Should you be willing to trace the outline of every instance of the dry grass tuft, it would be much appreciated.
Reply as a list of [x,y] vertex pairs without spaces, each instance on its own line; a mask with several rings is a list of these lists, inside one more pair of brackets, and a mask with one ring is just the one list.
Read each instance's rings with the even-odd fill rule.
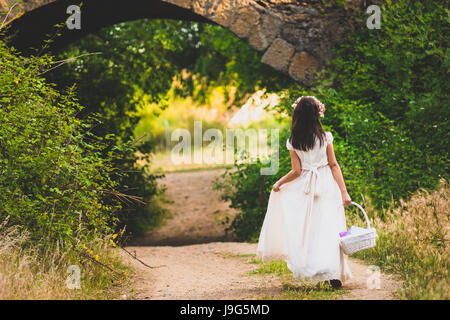
[[[82,257],[75,251],[60,250],[59,245],[48,245],[45,250],[33,249],[25,233],[18,227],[8,227],[5,220],[0,226],[0,300],[34,299],[116,299],[131,298],[133,293],[129,291],[129,282],[125,276],[121,278],[106,270],[99,265]],[[122,272],[129,271],[123,264],[119,257],[118,250],[108,246],[106,241],[98,240],[88,244],[98,255],[100,261],[106,262]],[[68,276],[67,269],[69,265],[78,265],[81,270],[81,289],[68,289],[66,282]]]
[[[450,279],[449,275],[450,259],[449,243],[450,235],[450,204],[449,199],[450,189],[447,181],[441,181],[439,189],[431,192],[423,190],[418,191],[408,202],[400,201],[400,206],[383,211],[384,220],[375,214],[373,218],[379,237],[375,248],[360,252],[357,256],[376,264],[385,270],[402,275],[404,282],[404,287],[399,293],[402,298],[409,299],[450,299]],[[366,204],[370,212],[377,212]]]

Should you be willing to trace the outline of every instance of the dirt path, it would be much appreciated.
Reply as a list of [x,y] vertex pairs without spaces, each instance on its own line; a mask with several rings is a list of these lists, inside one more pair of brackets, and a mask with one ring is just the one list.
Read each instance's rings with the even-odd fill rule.
[[187,172],[169,173],[159,182],[167,186],[167,196],[173,203],[166,205],[172,216],[170,220],[163,226],[134,241],[132,245],[170,245],[174,246],[221,241],[225,240],[225,229],[227,217],[232,218],[236,213],[234,210],[229,208],[229,204],[220,200],[220,192],[212,190],[213,182],[224,170],[211,170]]
[[[166,225],[140,239],[127,249],[135,253],[138,258],[150,265],[160,267],[152,269],[147,268],[135,260],[129,261],[137,270],[135,282],[139,293],[137,299],[257,299],[263,297],[279,295],[283,288],[283,282],[275,275],[254,276],[246,274],[258,267],[253,264],[249,264],[246,256],[255,254],[257,243],[224,242],[224,228],[219,222],[235,214],[226,204],[220,201],[218,192],[211,190],[212,181],[223,171],[217,170],[166,174],[167,175],[163,182],[168,188],[168,196],[175,202],[169,206],[173,216]],[[340,297],[344,299],[374,299],[378,300],[395,299],[395,292],[400,286],[400,282],[385,274],[380,274],[380,289],[368,289],[367,278],[374,275],[363,262],[351,258],[349,262],[354,278],[345,282],[343,288],[349,293]]]

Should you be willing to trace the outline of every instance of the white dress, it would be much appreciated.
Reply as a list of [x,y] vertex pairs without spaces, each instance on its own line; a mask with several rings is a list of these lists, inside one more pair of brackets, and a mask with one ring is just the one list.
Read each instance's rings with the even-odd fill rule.
[[302,171],[300,177],[281,186],[279,192],[271,192],[265,217],[259,239],[256,255],[264,261],[271,260],[284,260],[296,280],[306,280],[314,282],[335,279],[343,281],[352,276],[347,263],[347,257],[340,248],[339,241],[339,233],[346,230],[345,214],[340,190],[328,164],[326,148],[333,140],[332,134],[326,131],[326,138],[321,147],[317,138],[313,149],[306,151],[295,150],[287,140],[287,148],[295,151],[301,162]]

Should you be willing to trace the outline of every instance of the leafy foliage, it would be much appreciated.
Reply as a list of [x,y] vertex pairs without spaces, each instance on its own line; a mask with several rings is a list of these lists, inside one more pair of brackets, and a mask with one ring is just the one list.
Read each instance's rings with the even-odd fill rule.
[[4,221],[9,215],[10,223],[24,227],[34,240],[57,240],[66,244],[74,240],[82,241],[95,232],[106,234],[112,232],[116,219],[115,213],[121,206],[119,202],[106,195],[113,192],[117,184],[110,178],[114,171],[111,165],[114,153],[105,158],[104,151],[108,138],[105,142],[91,134],[92,123],[78,119],[76,115],[82,108],[75,99],[71,90],[62,94],[46,83],[41,74],[52,66],[52,61],[48,56],[23,58],[0,41],[0,153],[0,220]]
[[448,158],[449,132],[448,133],[450,109],[448,108],[450,87],[448,76],[450,56],[448,35],[450,31],[448,5],[446,1],[425,2],[421,1],[389,1],[381,5],[382,25],[381,30],[371,30],[363,28],[336,51],[336,57],[326,75],[327,83],[338,89],[340,95],[370,106],[373,112],[379,112],[394,123],[411,138],[417,147],[431,154],[440,155],[441,162]]
[[[153,103],[163,110],[168,106],[168,93],[171,89],[178,96],[192,96],[195,101],[204,102],[215,88],[222,86],[225,94],[229,93],[228,86],[235,86],[237,94],[232,97],[225,95],[229,99],[242,99],[258,87],[271,86],[279,89],[290,80],[265,66],[261,66],[257,53],[230,32],[217,26],[182,21],[164,20],[139,20],[108,27],[88,36],[65,49],[59,56],[61,60],[71,57],[79,57],[71,62],[46,74],[48,81],[55,83],[61,90],[76,84],[77,97],[85,109],[78,114],[79,119],[94,114],[102,120],[102,124],[95,127],[92,132],[98,136],[103,137],[113,133],[116,137],[116,144],[122,149],[132,140],[134,129],[139,120],[138,110]],[[127,207],[120,215],[121,225],[127,225],[127,229],[135,234],[141,232],[165,213],[157,204],[156,196],[162,192],[157,187],[156,180],[158,176],[149,174],[145,166],[139,168],[135,164],[138,159],[142,163],[150,163],[150,159],[146,156],[154,147],[155,141],[145,138],[136,143],[140,156],[133,152],[124,153],[120,161],[115,161],[113,165],[123,173],[116,182],[124,190],[142,198],[145,205]]]
[[[133,137],[133,129],[138,121],[136,106],[143,101],[163,101],[165,91],[170,88],[174,69],[167,61],[164,54],[171,50],[178,50],[174,43],[167,41],[165,34],[173,33],[174,29],[161,23],[154,28],[147,24],[139,22],[127,23],[103,29],[88,36],[58,55],[62,58],[81,56],[70,63],[47,74],[47,79],[57,84],[60,89],[76,85],[78,98],[85,108],[77,117],[82,118],[95,113],[103,122],[92,130],[98,136],[105,137],[114,134],[116,147],[123,150],[121,159],[115,160],[113,164],[122,174],[113,178],[123,191],[142,198],[143,205],[129,204],[120,213],[120,226],[126,226],[129,233],[140,234],[152,221],[165,214],[164,210],[155,204],[155,198],[159,192],[156,182],[158,176],[146,174],[146,166],[136,167],[136,160],[146,160],[145,154],[150,150],[149,144],[138,144]],[[125,147],[131,143],[141,152],[139,157],[134,150]],[[100,50],[100,54],[91,54]]]

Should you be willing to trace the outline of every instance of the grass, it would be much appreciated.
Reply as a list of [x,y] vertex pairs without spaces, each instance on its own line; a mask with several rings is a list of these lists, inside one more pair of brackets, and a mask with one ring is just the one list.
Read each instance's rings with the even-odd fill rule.
[[283,287],[280,296],[276,297],[269,295],[261,297],[261,299],[269,300],[273,299],[286,300],[333,300],[338,299],[342,295],[349,292],[345,290],[336,290],[327,284],[323,284],[315,286],[309,285],[300,285],[293,283],[283,283]]
[[257,299],[270,300],[333,300],[338,298],[342,295],[349,292],[345,290],[335,290],[330,285],[325,283],[315,284],[305,281],[295,280],[291,272],[284,261],[272,261],[264,262],[253,254],[234,254],[227,252],[217,252],[215,253],[227,258],[239,258],[249,264],[253,264],[258,267],[247,273],[246,276],[275,276],[280,280],[282,285],[279,293],[275,294],[267,294],[260,297]]
[[334,300],[345,294],[349,292],[345,290],[335,290],[327,283],[322,283],[316,284],[311,282],[299,280],[295,280],[291,272],[288,268],[286,262],[282,261],[270,261],[264,262],[260,259],[254,258],[249,262],[256,265],[259,267],[247,273],[250,275],[273,275],[278,277],[282,283],[282,288],[279,294],[275,295],[263,295],[260,299],[270,300],[274,299],[279,300]]
[[[449,274],[450,266],[449,233],[450,203],[449,199],[450,189],[447,182],[441,180],[440,189],[430,192],[421,189],[407,202],[401,201],[399,206],[389,208],[378,215],[368,202],[365,206],[368,212],[374,212],[373,221],[379,237],[375,248],[359,252],[355,256],[380,267],[383,271],[400,275],[404,284],[398,293],[401,299],[435,299],[450,300],[450,279]],[[381,217],[387,217],[384,221]]]
[[[98,261],[112,268],[114,272],[107,270],[98,263],[73,250],[61,250],[57,244],[47,244],[46,249],[36,249],[29,241],[26,234],[16,227],[6,227],[4,222],[0,227],[0,300],[19,300],[40,299],[46,300],[85,299],[130,299],[134,297],[134,293],[127,275],[134,271],[124,264],[117,249],[108,245],[106,239],[97,239],[86,245]],[[65,281],[69,278],[68,269],[72,264],[80,267],[80,289],[69,289]]]

